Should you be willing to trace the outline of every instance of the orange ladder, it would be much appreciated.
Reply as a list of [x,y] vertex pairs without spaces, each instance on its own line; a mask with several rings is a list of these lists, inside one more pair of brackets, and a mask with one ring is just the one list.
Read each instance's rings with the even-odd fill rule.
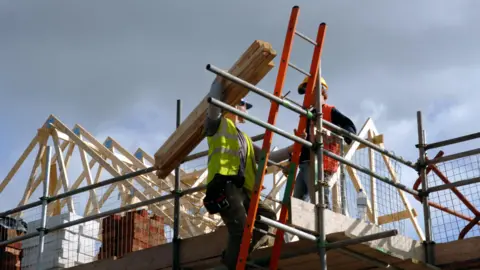
[[[280,99],[282,92],[288,67],[289,66],[310,77],[308,82],[303,104],[304,109],[310,107],[313,103],[313,93],[320,65],[320,60],[326,27],[323,22],[319,27],[316,42],[296,31],[297,20],[299,12],[299,6],[294,6],[291,13],[283,49],[274,91],[274,95]],[[273,134],[271,130],[267,129],[264,137],[262,149],[259,159],[259,164],[256,177],[256,183],[251,198],[246,224],[244,230],[239,254],[236,269],[241,270],[245,269],[255,221],[257,216],[257,211],[260,199],[260,193],[263,182],[270,151]],[[309,73],[305,72],[289,62],[292,45],[295,35],[297,35],[315,46],[312,59]],[[299,162],[302,146],[299,142],[295,142],[293,154],[283,200],[279,223],[286,224],[288,213],[287,208],[292,194]],[[283,230],[277,229],[275,242],[270,260],[270,269],[277,269],[283,242]],[[268,120],[269,124],[274,125],[278,114],[279,104],[272,100]],[[297,135],[305,132],[307,119],[306,115],[301,115],[297,130]]]
[[[310,39],[304,36],[301,37],[310,42],[315,46],[312,58],[309,74],[304,74],[310,77],[307,83],[306,91],[303,103],[303,108],[309,108],[314,102],[314,90],[318,78],[320,67],[320,62],[326,29],[326,23],[320,23],[317,33],[316,42],[314,42]],[[288,207],[290,204],[290,199],[292,195],[296,179],[296,176],[301,154],[302,146],[299,142],[295,141],[286,185],[284,193],[280,215],[278,222],[286,225],[288,214]],[[281,253],[281,249],[284,242],[284,231],[277,228],[276,235],[269,266],[270,269],[277,269]],[[307,117],[301,114],[297,129],[297,136],[304,133],[306,129]]]

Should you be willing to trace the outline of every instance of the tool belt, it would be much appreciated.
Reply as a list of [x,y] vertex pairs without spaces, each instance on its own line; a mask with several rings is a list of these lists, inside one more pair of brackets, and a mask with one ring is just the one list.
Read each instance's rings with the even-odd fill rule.
[[212,215],[228,209],[230,205],[226,192],[226,184],[230,183],[234,184],[238,188],[242,188],[245,181],[244,177],[236,176],[227,176],[216,174],[210,183],[208,183],[206,191],[206,195],[203,199],[203,203],[207,211]]

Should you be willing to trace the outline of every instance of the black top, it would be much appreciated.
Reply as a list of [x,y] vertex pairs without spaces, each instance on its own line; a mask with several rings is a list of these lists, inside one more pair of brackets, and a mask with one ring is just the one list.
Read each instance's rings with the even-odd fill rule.
[[[344,115],[338,110],[334,107],[331,112],[331,120],[333,124],[342,128],[356,135],[356,128],[354,124],[348,117]],[[307,146],[302,146],[302,149],[300,159],[300,163],[310,160],[310,150]],[[307,135],[307,140],[311,141],[310,140],[310,128],[311,120],[307,119],[306,131]],[[345,142],[350,145],[352,141],[349,137],[344,137]],[[313,107],[310,111],[315,115],[316,111]]]

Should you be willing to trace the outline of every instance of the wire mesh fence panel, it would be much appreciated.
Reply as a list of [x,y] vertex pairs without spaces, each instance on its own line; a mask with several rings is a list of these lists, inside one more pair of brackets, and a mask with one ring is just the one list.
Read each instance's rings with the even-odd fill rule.
[[98,252],[98,259],[103,259],[115,257],[117,258],[122,257],[131,252],[137,251],[166,243],[167,239],[165,228],[164,217],[149,213],[148,209],[139,209],[109,216],[102,220],[101,235],[101,245]]
[[[48,232],[44,238],[45,242],[40,269],[66,268],[108,258],[116,258],[123,257],[128,253],[171,242],[173,235],[174,211],[174,199],[163,200],[163,201],[127,211],[88,221],[62,229]],[[47,229],[80,219],[100,214],[147,200],[161,197],[171,193],[174,186],[174,176],[169,179],[156,179],[153,174],[147,174],[84,192],[56,201],[50,202],[47,208]],[[184,195],[180,200],[180,227],[179,234],[181,238],[186,238],[209,232],[217,223],[200,211],[203,196],[204,192],[200,191],[196,193]],[[22,269],[34,269],[38,264],[39,237],[35,237],[4,247],[0,252],[2,265],[0,269],[7,269],[21,265]],[[24,232],[19,233],[14,230],[4,230],[1,225],[2,241],[27,233],[36,232],[40,225],[41,207],[37,207],[23,212],[22,216],[26,228]],[[116,174],[106,172],[104,168],[91,163],[89,174],[95,176],[93,183],[127,173],[128,169],[135,171],[141,168],[130,164],[119,166],[117,162],[107,161],[115,170]],[[181,189],[185,190],[194,185],[204,184],[198,169],[194,175],[181,171]],[[70,177],[77,179],[71,188],[80,188],[90,184],[84,179],[88,176],[84,171],[78,169],[70,173]],[[40,197],[42,190],[38,189],[31,197],[31,201],[36,200]],[[51,195],[59,194],[65,191],[53,186]],[[92,161],[87,158],[86,162]]]
[[[431,207],[432,225],[432,232],[434,240],[439,243],[453,241],[459,239],[461,231],[480,213],[480,184],[476,183],[451,189],[442,190],[437,192],[430,193],[429,198],[436,207]],[[429,187],[439,186],[450,182],[451,183],[480,176],[480,155],[475,155],[437,164],[438,171],[434,169],[428,175]],[[480,224],[477,224],[467,233],[462,237],[467,238],[476,236],[480,236]]]
[[[347,179],[346,184],[346,201],[348,213],[351,217],[357,218],[357,199],[359,195],[358,188],[362,188],[368,199],[369,217],[369,222],[374,215],[378,225],[385,229],[397,229],[400,234],[404,234],[406,222],[408,220],[404,211],[406,210],[398,189],[371,176],[345,165]],[[367,148],[357,149],[352,158],[352,162],[363,167],[373,170],[376,174],[401,182],[401,168],[397,161],[390,159],[385,159],[382,154],[374,151],[370,153],[371,150]]]

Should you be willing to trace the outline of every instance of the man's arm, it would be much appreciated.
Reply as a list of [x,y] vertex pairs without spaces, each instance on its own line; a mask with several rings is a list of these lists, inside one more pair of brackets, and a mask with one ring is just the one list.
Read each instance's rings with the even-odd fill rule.
[[[354,134],[357,132],[356,128],[354,124],[350,119],[335,108],[333,108],[331,113],[332,121],[333,124],[338,126]],[[345,136],[344,139],[346,143],[350,145],[353,142],[350,138]]]
[[[207,115],[204,124],[205,135],[208,137],[213,136],[217,131],[219,127],[221,121],[222,113],[221,108],[218,107],[210,103],[207,111]],[[219,80],[215,79],[211,86],[210,91],[207,97],[212,97],[219,100],[223,100],[223,88]]]
[[[288,159],[290,155],[290,153],[293,149],[293,145],[287,147],[280,149],[279,149],[270,153],[269,160],[273,161],[278,163],[284,161]],[[255,144],[253,144],[254,149],[255,153],[255,158],[257,162],[260,155],[261,147],[260,147]]]

